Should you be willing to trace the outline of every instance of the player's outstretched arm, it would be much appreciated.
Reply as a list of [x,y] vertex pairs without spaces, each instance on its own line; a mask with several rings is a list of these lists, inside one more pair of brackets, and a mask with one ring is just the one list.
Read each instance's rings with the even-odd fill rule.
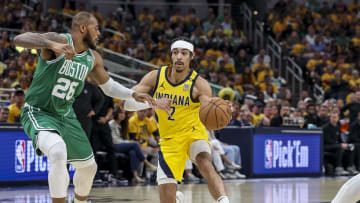
[[95,63],[91,73],[90,72],[90,76],[94,81],[94,82],[98,84],[105,94],[111,97],[117,98],[123,100],[135,99],[136,101],[141,102],[147,102],[152,105],[156,104],[155,103],[153,98],[149,95],[141,92],[135,91],[125,87],[119,83],[110,78],[107,72],[105,71],[102,58],[99,53],[93,50],[92,51],[95,57]]
[[63,35],[56,33],[52,32],[40,34],[41,33],[36,33],[26,32],[15,37],[14,40],[15,45],[18,46],[30,49],[41,49],[41,53],[40,55],[42,59],[47,60],[53,59],[61,55],[61,54],[65,54],[65,59],[70,59],[75,56],[75,52],[72,46],[67,44],[67,38]]
[[[150,108],[154,107],[155,108],[161,109],[169,113],[170,105],[170,100],[165,98],[155,100],[155,104],[151,105],[144,103],[140,103],[133,100],[127,100],[124,105],[125,110],[130,111],[136,111]],[[157,78],[158,70],[154,70],[145,75],[138,84],[131,88],[137,92],[148,93],[155,88]]]

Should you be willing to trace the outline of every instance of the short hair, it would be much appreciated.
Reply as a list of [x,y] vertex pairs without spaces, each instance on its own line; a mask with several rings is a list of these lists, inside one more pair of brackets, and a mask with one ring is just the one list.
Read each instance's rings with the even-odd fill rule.
[[96,18],[90,13],[85,11],[82,11],[78,13],[73,17],[72,22],[72,29],[76,29],[77,28],[81,25],[87,25],[91,17],[92,17]]

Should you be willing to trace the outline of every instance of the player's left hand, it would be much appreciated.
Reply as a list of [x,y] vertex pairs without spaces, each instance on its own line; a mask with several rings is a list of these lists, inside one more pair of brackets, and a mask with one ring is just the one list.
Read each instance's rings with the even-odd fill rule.
[[146,102],[152,107],[154,107],[156,104],[154,98],[149,95],[145,93],[134,92],[132,96],[133,96],[133,97],[137,102],[141,102],[145,103]]

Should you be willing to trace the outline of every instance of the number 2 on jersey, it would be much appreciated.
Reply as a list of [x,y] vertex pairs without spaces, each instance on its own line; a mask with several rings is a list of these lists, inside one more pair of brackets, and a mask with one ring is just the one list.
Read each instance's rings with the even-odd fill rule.
[[74,95],[76,87],[80,84],[79,83],[75,81],[72,82],[68,79],[64,78],[60,78],[57,80],[57,84],[54,87],[52,91],[52,95],[62,99],[70,100]]
[[174,115],[175,111],[175,107],[170,107],[170,114],[168,118],[168,120],[174,121],[175,119],[171,117]]

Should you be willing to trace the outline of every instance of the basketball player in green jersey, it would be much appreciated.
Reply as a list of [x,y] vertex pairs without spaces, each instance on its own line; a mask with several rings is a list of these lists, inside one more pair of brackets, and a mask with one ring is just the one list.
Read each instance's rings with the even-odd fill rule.
[[100,35],[98,22],[94,16],[87,12],[81,12],[73,17],[71,34],[46,33],[42,34],[34,33],[26,33],[16,36],[14,40],[16,46],[32,49],[41,49],[37,67],[33,77],[32,83],[25,97],[26,103],[22,110],[21,121],[26,133],[33,141],[33,145],[39,155],[43,154],[47,155],[50,162],[50,168],[48,176],[49,188],[53,203],[64,203],[69,182],[69,176],[65,163],[72,163],[76,170],[73,179],[75,190],[75,197],[74,202],[85,202],[90,191],[97,168],[91,146],[80,124],[77,120],[72,107],[75,97],[79,95],[83,89],[85,77],[89,74],[92,78],[108,96],[124,100],[131,99],[142,102],[147,102],[154,106],[156,102],[147,94],[139,93],[129,89],[112,80],[104,69],[103,61],[100,55],[95,50]]

